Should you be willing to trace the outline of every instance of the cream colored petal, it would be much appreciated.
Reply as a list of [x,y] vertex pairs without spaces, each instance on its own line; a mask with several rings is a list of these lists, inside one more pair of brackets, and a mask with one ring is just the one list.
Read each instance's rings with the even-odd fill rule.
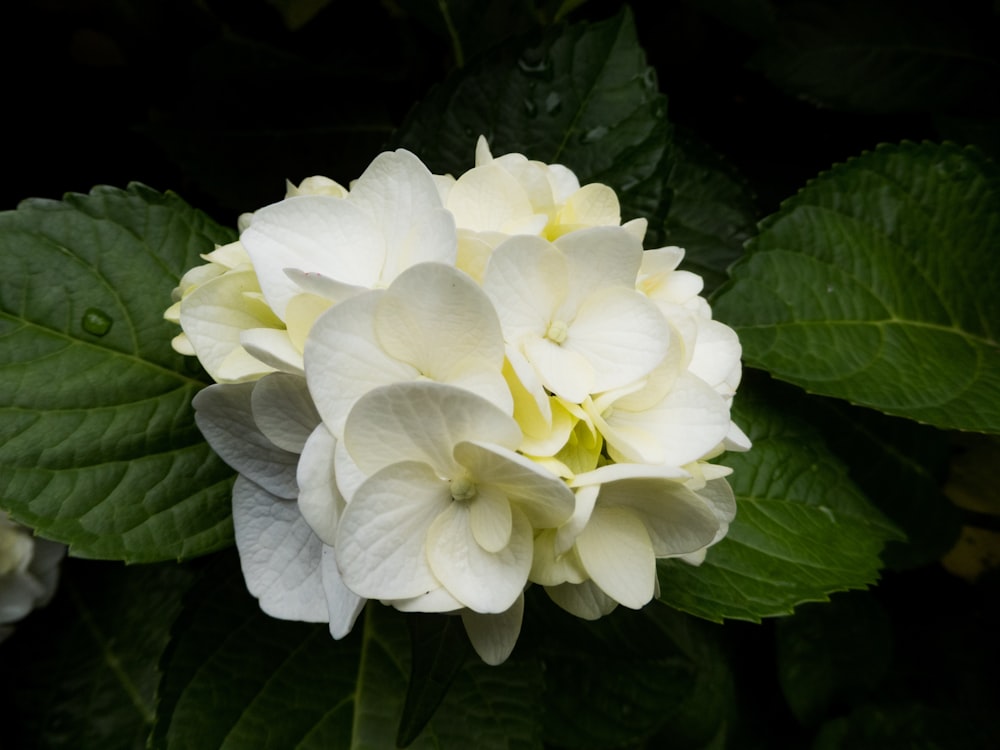
[[497,614],[481,614],[465,608],[461,614],[464,627],[475,651],[486,664],[493,666],[503,663],[512,652],[520,632],[524,608],[524,598],[522,593],[509,609]]
[[638,609],[650,601],[654,593],[656,569],[654,551],[644,524],[628,509],[620,507],[604,508],[598,505],[595,509],[587,526],[576,539],[576,546],[582,565],[593,581],[605,594],[626,607]]
[[468,507],[464,503],[454,502],[434,520],[427,532],[427,559],[435,577],[451,594],[465,606],[479,613],[500,613],[509,609],[521,594],[526,584],[532,556],[532,536],[531,527],[524,515],[516,509],[512,509],[512,531],[509,545],[497,553],[487,552],[476,542],[471,529]]
[[357,491],[339,519],[335,546],[337,564],[346,586],[360,596],[377,599],[406,599],[419,596],[440,586],[427,562],[426,547],[429,529],[437,518],[453,504],[447,483],[425,464],[410,461],[393,464],[367,480]]

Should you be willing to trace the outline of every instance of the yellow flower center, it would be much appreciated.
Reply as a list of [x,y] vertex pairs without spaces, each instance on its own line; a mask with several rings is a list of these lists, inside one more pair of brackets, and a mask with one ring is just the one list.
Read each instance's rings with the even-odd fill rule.
[[551,323],[546,332],[545,337],[557,344],[562,344],[566,339],[568,335],[568,325],[563,320],[558,320]]

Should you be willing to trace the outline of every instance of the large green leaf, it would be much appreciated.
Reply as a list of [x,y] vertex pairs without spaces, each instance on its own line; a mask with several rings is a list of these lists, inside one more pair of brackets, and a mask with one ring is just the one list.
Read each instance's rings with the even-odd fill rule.
[[0,650],[0,693],[4,730],[2,746],[54,750],[142,750],[152,726],[160,656],[167,643],[170,627],[180,609],[182,594],[195,576],[189,568],[172,564],[128,567],[114,563],[71,560],[65,562],[56,600],[24,621]]
[[1000,432],[1000,294],[1000,266],[993,257],[1000,242],[1000,171],[976,151],[948,145],[906,144],[881,147],[823,174],[763,223],[759,236],[750,242],[748,255],[732,269],[732,279],[716,298],[715,313],[739,332],[746,362],[813,392],[838,397],[888,413],[944,427],[989,432]]
[[732,411],[736,422],[746,430],[754,445],[749,453],[727,454],[723,462],[735,470],[729,479],[737,499],[737,515],[725,539],[709,550],[706,561],[698,568],[671,559],[659,562],[660,600],[681,610],[716,621],[729,618],[757,621],[764,617],[790,613],[801,602],[826,600],[833,591],[863,588],[878,580],[879,554],[887,540],[900,537],[894,526],[870,503],[848,477],[846,467],[832,455],[813,427],[775,406],[776,398],[765,389],[745,383]]
[[411,113],[392,141],[392,147],[404,147],[416,153],[433,171],[459,174],[472,166],[476,139],[485,134],[495,155],[515,151],[544,162],[564,164],[575,171],[582,183],[603,182],[618,190],[624,220],[642,216],[650,220],[651,242],[659,235],[669,196],[665,183],[668,169],[670,127],[665,118],[666,98],[658,92],[655,71],[646,64],[645,56],[638,44],[633,17],[627,9],[608,21],[555,28],[544,35],[518,39],[469,64],[436,88]]
[[231,471],[214,456],[194,425],[189,401],[204,384],[189,362],[172,350],[170,341],[179,331],[162,317],[180,275],[216,244],[229,241],[233,236],[176,197],[133,184],[127,191],[97,187],[88,195],[68,195],[63,201],[31,200],[0,216],[0,252],[4,270],[0,282],[0,506],[47,537],[68,543],[74,555],[142,561],[189,557],[228,545],[232,536],[229,495]]
[[[224,748],[323,748],[395,748],[410,666],[409,637],[403,615],[372,602],[347,638],[334,642],[325,626],[281,621],[266,616],[246,591],[238,567],[224,558],[191,594],[174,631],[171,646],[165,656],[152,747],[192,750]],[[410,746],[414,748],[539,748],[538,699],[541,688],[539,668],[515,660],[494,668],[472,660],[458,675],[433,719]]]

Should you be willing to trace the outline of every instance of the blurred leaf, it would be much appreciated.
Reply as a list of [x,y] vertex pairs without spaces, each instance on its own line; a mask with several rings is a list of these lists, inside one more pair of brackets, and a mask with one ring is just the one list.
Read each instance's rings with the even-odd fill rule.
[[991,111],[1000,103],[1000,61],[995,57],[996,23],[981,7],[903,0],[868,2],[861,0],[824,0],[792,3],[779,15],[776,31],[750,61],[751,67],[760,71],[783,91],[831,108],[865,112],[924,112]]
[[796,605],[810,601],[826,601],[831,592],[867,587],[876,582],[881,562],[878,555],[888,539],[899,538],[899,532],[864,496],[847,475],[847,468],[831,454],[814,427],[785,411],[766,390],[745,383],[733,407],[733,420],[745,430],[753,443],[750,453],[728,453],[721,462],[735,469],[729,480],[737,499],[737,515],[725,539],[709,550],[706,561],[698,568],[676,560],[659,561],[660,600],[683,611],[715,621],[730,618],[757,621],[764,617],[790,613]]
[[195,576],[189,568],[175,565],[135,566],[68,560],[64,565],[57,599],[23,623],[0,649],[0,673],[6,677],[0,686],[0,702],[5,707],[3,746],[55,750],[142,750],[152,725],[160,655],[167,643],[170,626],[180,609],[181,596]]
[[621,608],[595,622],[584,622],[562,611],[539,594],[528,606],[533,628],[543,632],[536,645],[543,663],[546,685],[543,713],[547,746],[572,749],[633,747],[655,735],[674,750],[700,747],[724,725],[731,701],[731,675],[718,643],[706,629],[710,626],[655,603],[637,612]]
[[[410,661],[407,631],[402,614],[372,602],[349,636],[335,642],[324,625],[282,621],[266,616],[248,594],[234,560],[223,559],[187,598],[164,660],[159,704],[151,748],[270,748],[393,747],[403,706]],[[410,747],[417,748],[536,748],[538,674],[521,663],[509,663],[493,669],[473,660],[460,673],[434,718]]]
[[456,676],[470,657],[470,645],[463,626],[461,618],[447,615],[412,613],[406,618],[410,633],[412,662],[410,678],[397,736],[397,746],[404,747],[413,742],[430,719],[446,695]]
[[230,241],[234,236],[176,197],[134,184],[125,191],[101,186],[88,195],[68,194],[63,201],[31,200],[0,216],[0,252],[6,264],[0,282],[0,334],[4,339],[0,384],[4,397],[0,407],[0,506],[47,537],[69,544],[74,555],[140,562],[193,557],[231,544],[230,470],[216,458],[194,425],[190,401],[203,384],[201,369],[172,350],[170,340],[180,331],[162,318],[181,275],[216,244]]
[[291,30],[299,29],[311,20],[326,7],[330,4],[331,0],[267,0],[267,2],[278,10],[282,17],[286,26]]
[[728,278],[728,267],[742,255],[744,242],[756,232],[757,212],[753,197],[747,185],[735,168],[690,134],[679,132],[675,135],[673,164],[667,183],[673,194],[665,224],[663,243],[683,247],[686,252],[682,267],[704,277],[706,293],[710,293]]
[[829,603],[803,605],[794,616],[778,620],[776,632],[778,675],[785,698],[797,719],[805,725],[816,725],[824,718],[847,707],[861,703],[886,675],[891,660],[891,636],[888,618],[878,603],[866,592],[833,595]]
[[652,243],[659,236],[670,194],[665,184],[669,168],[670,127],[665,118],[667,99],[658,92],[655,71],[649,67],[639,46],[632,14],[626,9],[613,18],[599,23],[571,25],[513,42],[474,61],[435,88],[415,107],[390,143],[393,148],[404,147],[418,155],[433,172],[458,174],[472,167],[477,136],[485,135],[495,156],[514,151],[547,163],[561,163],[574,170],[582,183],[601,182],[616,188],[621,203],[623,220],[645,216],[650,222]]
[[818,177],[765,222],[714,303],[715,314],[739,332],[746,362],[811,391],[844,399],[888,413],[943,427],[988,432],[1000,432],[1000,350],[997,327],[1000,322],[1000,266],[994,262],[993,250],[1000,242],[1000,170],[975,151],[949,145],[909,144],[883,146]]
[[863,706],[847,717],[833,720],[823,725],[811,750],[883,750],[887,748],[913,748],[917,750],[993,750],[996,737],[988,735],[953,715],[914,702],[893,704],[886,706]]

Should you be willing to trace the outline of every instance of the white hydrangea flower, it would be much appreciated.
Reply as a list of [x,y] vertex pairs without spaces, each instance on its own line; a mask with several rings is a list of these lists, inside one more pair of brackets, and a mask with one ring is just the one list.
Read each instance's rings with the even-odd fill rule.
[[613,602],[638,610],[652,599],[656,588],[656,558],[697,555],[723,536],[736,506],[725,482],[699,494],[685,486],[687,474],[684,470],[635,464],[612,464],[575,477],[571,483],[576,490],[576,503],[573,518],[557,530],[545,530],[536,535],[531,580],[547,587],[557,604],[586,619],[595,619]]
[[562,608],[592,620],[621,605],[638,609],[657,594],[656,560],[669,556],[700,565],[708,548],[724,538],[736,511],[725,468],[709,462],[725,450],[746,450],[750,442],[729,416],[741,372],[739,343],[733,330],[712,319],[699,276],[679,269],[683,249],[642,250],[645,221],[622,223],[617,196],[606,185],[582,185],[570,170],[512,154],[494,158],[481,138],[475,167],[457,179],[432,175],[414,155],[402,150],[379,155],[349,190],[324,177],[289,186],[286,199],[241,218],[242,240],[205,256],[208,263],[185,274],[168,316],[183,325],[174,347],[198,355],[217,382],[194,399],[198,424],[213,447],[240,475],[232,492],[236,540],[247,585],[266,613],[286,619],[327,622],[334,638],[348,633],[369,597],[406,612],[443,612],[459,615],[478,654],[491,665],[506,660],[518,639],[528,583],[540,584]]
[[64,545],[34,536],[31,530],[15,522],[4,512],[0,511],[0,643],[14,631],[12,625],[27,616],[31,611],[48,603],[54,595],[59,578],[59,564],[67,551]]
[[348,417],[344,440],[355,461],[368,476],[347,505],[337,530],[336,550],[344,580],[351,589],[370,598],[407,600],[441,589],[460,605],[479,613],[498,614],[510,610],[525,587],[531,564],[534,529],[557,527],[570,517],[574,504],[572,492],[562,480],[515,452],[521,433],[513,419],[482,398],[463,389],[431,382],[409,382],[380,387],[361,399]]
[[[449,176],[438,176],[438,187],[444,204],[455,217],[459,238],[458,266],[480,280],[490,253],[503,241],[514,235],[535,235],[552,240],[579,229],[600,226],[619,226],[621,221],[619,200],[613,189],[604,184],[592,183],[581,187],[579,180],[571,170],[560,164],[547,164],[514,152],[493,158],[487,140],[481,136],[477,140],[475,166],[455,179]],[[646,220],[638,219],[623,225],[641,244],[646,228]]]
[[306,342],[306,375],[316,406],[333,435],[341,438],[349,410],[361,396],[378,386],[403,381],[425,379],[459,386],[484,397],[509,414],[513,401],[502,374],[504,347],[499,321],[488,297],[470,278],[453,267],[437,263],[422,263],[403,271],[387,289],[366,292],[334,306],[316,322]]
[[[656,306],[634,288],[642,253],[641,245],[631,234],[619,228],[602,227],[575,232],[551,243],[535,237],[515,237],[499,246],[490,259],[482,285],[498,311],[511,365],[523,384],[541,404],[543,396],[535,384],[535,378],[549,392],[572,403],[581,404],[588,395],[618,388],[649,374],[666,355],[670,342],[669,328]],[[533,370],[534,378],[524,373],[524,362]]]

